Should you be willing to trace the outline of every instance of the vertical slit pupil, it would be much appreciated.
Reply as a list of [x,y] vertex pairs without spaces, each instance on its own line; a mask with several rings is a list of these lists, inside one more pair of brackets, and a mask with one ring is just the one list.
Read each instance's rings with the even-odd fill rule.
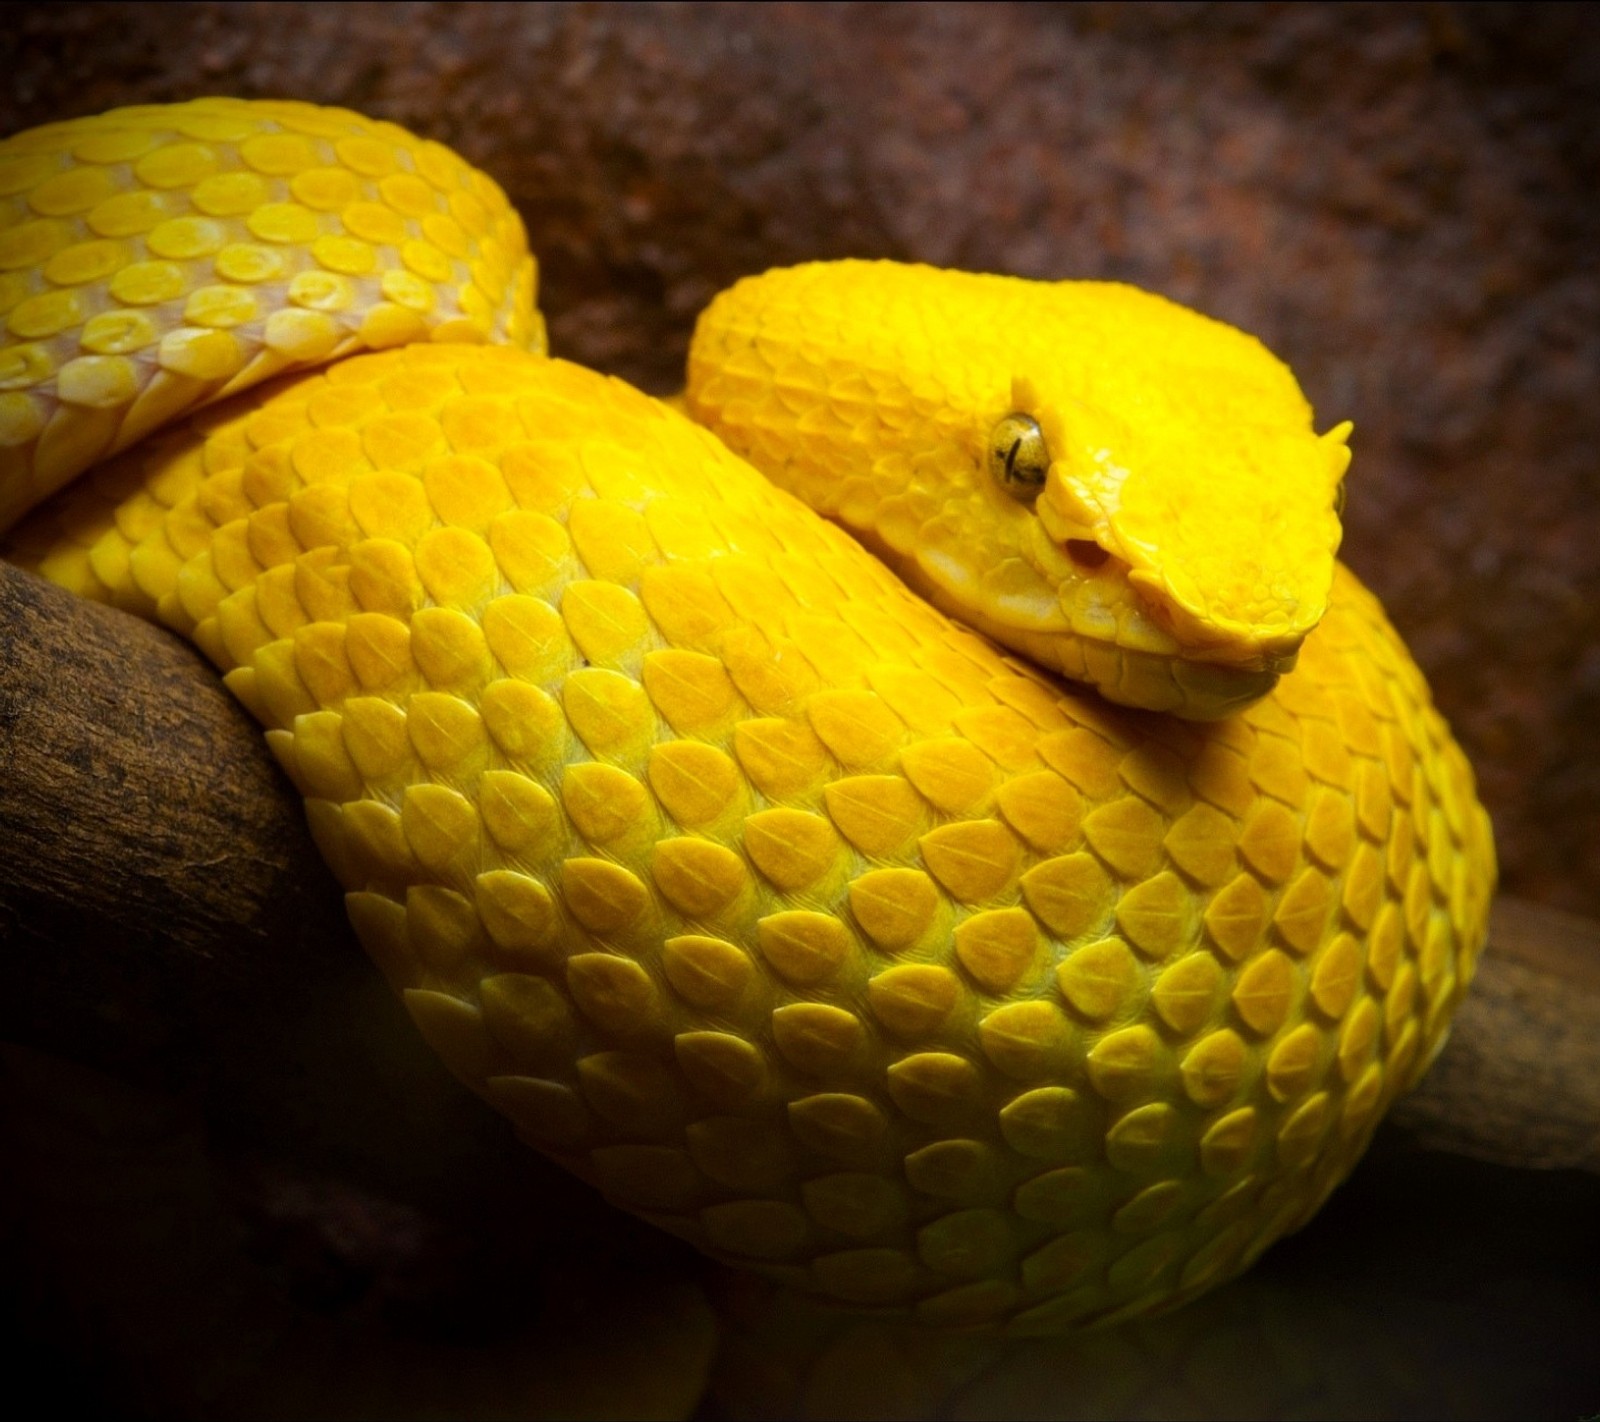
[[1008,479],[1014,478],[1014,466],[1016,457],[1021,445],[1021,436],[1019,435],[1013,441],[1007,453],[1005,464],[1006,475]]

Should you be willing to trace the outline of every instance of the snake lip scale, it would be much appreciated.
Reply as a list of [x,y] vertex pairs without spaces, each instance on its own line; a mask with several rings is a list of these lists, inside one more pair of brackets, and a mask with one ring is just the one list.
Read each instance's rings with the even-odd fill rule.
[[209,99],[121,110],[17,134],[0,146],[0,519],[10,558],[69,588],[171,626],[214,661],[295,782],[360,938],[444,1061],[535,1145],[623,1205],[710,1253],[832,1302],[907,1313],[930,1325],[1044,1334],[1169,1308],[1233,1276],[1312,1214],[1357,1161],[1386,1105],[1426,1069],[1473,974],[1495,879],[1492,836],[1467,764],[1380,606],[1335,559],[1350,426],[1319,433],[1293,375],[1248,335],[1117,284],[1026,281],[883,263],[815,263],[747,279],[716,298],[696,326],[682,411],[545,352],[534,259],[504,193],[445,148],[350,112],[296,103]]

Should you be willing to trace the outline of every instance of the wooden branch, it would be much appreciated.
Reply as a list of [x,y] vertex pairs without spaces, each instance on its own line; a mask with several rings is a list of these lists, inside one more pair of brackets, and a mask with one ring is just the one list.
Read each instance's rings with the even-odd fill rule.
[[[0,1006],[0,1036],[137,1079],[177,1087],[213,1078],[222,1060],[243,1074],[257,1057],[280,1059],[283,1023],[301,1020],[307,1000],[346,1001],[368,977],[343,917],[337,890],[309,842],[295,796],[267,754],[261,736],[198,656],[159,629],[87,603],[0,563],[0,938],[8,971]],[[1600,926],[1531,904],[1502,900],[1494,915],[1491,946],[1445,1050],[1419,1090],[1396,1107],[1390,1120],[1422,1146],[1507,1165],[1600,1170]]]
[[352,953],[340,895],[309,839],[295,794],[266,751],[262,736],[197,653],[160,628],[86,601],[0,562],[0,929],[9,986],[0,997],[0,1036],[151,1082],[176,1085],[204,1078],[219,1039],[250,1030]]
[[1412,1135],[1419,1146],[1511,1166],[1580,1169],[1600,1174],[1600,924],[1544,906],[1502,897],[1491,912],[1490,944],[1473,985],[1458,1011],[1447,1046],[1417,1089],[1391,1109],[1389,1125]]

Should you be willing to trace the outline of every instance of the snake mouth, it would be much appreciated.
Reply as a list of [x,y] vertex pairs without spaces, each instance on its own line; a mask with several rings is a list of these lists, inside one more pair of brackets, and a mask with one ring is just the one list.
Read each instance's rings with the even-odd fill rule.
[[1189,605],[1158,566],[1138,566],[1098,538],[1057,526],[1046,511],[1031,549],[1033,567],[1056,586],[1060,620],[1075,636],[1111,645],[1126,653],[1149,655],[1189,669],[1185,674],[1198,691],[1202,681],[1212,688],[1210,694],[1228,700],[1249,700],[1264,694],[1296,665],[1301,635],[1274,635],[1226,620],[1212,620]]
[[1034,655],[1073,679],[1089,683],[1101,696],[1121,706],[1167,713],[1188,720],[1217,721],[1242,711],[1272,692],[1283,673],[1279,668],[1245,667],[1175,655],[1142,651],[1117,642],[1077,637],[1074,645],[1034,651]]
[[976,602],[947,586],[935,570],[914,560],[895,560],[895,566],[913,590],[951,616],[1044,669],[1092,689],[1109,701],[1131,709],[1161,712],[1196,721],[1218,721],[1243,710],[1271,692],[1295,660],[1293,651],[1267,665],[1244,666],[1192,656],[1146,612],[1127,580],[1125,567],[1114,555],[1078,549],[1084,568],[1079,578],[1056,582],[1053,605],[1027,600]]
[[1262,636],[1253,630],[1208,621],[1182,605],[1160,578],[1139,569],[1129,569],[1123,574],[1143,614],[1170,636],[1178,648],[1175,655],[1189,663],[1271,675],[1274,679],[1295,669],[1303,636],[1278,637]]
[[1195,721],[1217,721],[1242,711],[1272,692],[1283,673],[1279,668],[1247,668],[1134,649],[1119,641],[1071,632],[1050,632],[1009,626],[965,606],[953,606],[931,587],[924,593],[952,615],[1040,666],[1091,688],[1110,702],[1132,709],[1160,712]]
[[[1151,586],[1125,560],[1096,540],[1082,537],[1053,538],[1039,525],[1028,558],[1053,592],[1052,605],[990,606],[987,615],[969,605],[946,604],[946,609],[999,641],[1072,680],[1085,683],[1116,704],[1168,713],[1192,720],[1218,720],[1233,714],[1268,695],[1297,661],[1298,645],[1274,649],[1225,643],[1196,645],[1160,588]],[[930,587],[927,595],[940,602],[939,590]]]

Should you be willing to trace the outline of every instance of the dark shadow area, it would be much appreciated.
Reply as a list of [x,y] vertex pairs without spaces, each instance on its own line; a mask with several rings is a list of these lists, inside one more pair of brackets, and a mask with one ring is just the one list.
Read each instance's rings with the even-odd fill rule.
[[1012,1343],[921,1333],[898,1324],[825,1313],[745,1287],[726,1288],[719,1302],[727,1331],[706,1416],[720,1418],[1162,1419],[1167,1418],[1581,1418],[1600,1407],[1600,1295],[1594,1287],[1593,1261],[1600,1249],[1600,1181],[1579,1172],[1527,1172],[1416,1150],[1394,1131],[1381,1131],[1368,1158],[1305,1231],[1275,1247],[1242,1279],[1169,1315],[1080,1336]]

